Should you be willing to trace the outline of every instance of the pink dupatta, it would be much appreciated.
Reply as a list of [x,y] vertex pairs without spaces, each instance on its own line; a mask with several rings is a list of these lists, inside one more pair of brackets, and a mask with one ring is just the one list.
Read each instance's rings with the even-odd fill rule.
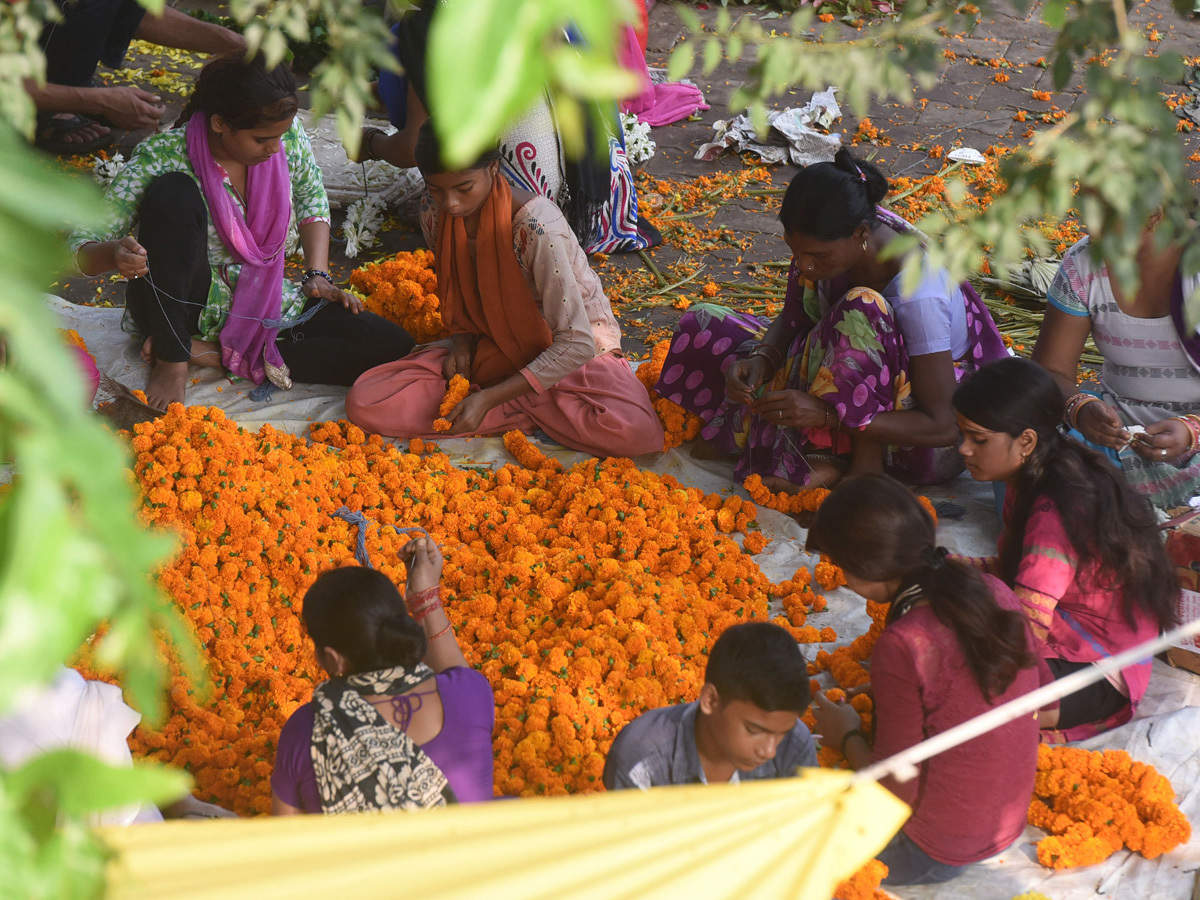
[[219,237],[242,267],[232,296],[231,307],[220,335],[223,365],[232,373],[260,384],[267,378],[281,388],[291,388],[291,381],[276,344],[277,329],[266,326],[267,320],[278,320],[281,314],[285,248],[291,208],[290,176],[283,148],[266,161],[247,168],[244,216],[224,187],[224,173],[211,154],[208,138],[208,116],[197,112],[188,122],[186,136],[188,155]]
[[641,121],[653,127],[670,124],[688,117],[698,110],[709,110],[700,88],[680,83],[656,84],[652,82],[645,59],[644,50],[633,28],[626,25],[619,40],[618,54],[620,65],[639,78],[640,86],[637,94],[622,101],[619,108],[624,112],[636,115]]

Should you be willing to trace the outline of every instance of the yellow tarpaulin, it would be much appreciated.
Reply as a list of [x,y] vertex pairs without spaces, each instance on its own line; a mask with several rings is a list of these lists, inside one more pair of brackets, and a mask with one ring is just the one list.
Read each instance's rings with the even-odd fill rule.
[[103,837],[118,852],[110,871],[111,896],[121,898],[222,898],[307,897],[532,898],[773,897],[795,900],[829,900],[837,883],[852,874],[884,846],[910,813],[908,807],[875,782],[852,783],[850,772],[812,769],[795,778],[730,785],[673,787],[459,806],[424,812],[176,822],[102,830]]

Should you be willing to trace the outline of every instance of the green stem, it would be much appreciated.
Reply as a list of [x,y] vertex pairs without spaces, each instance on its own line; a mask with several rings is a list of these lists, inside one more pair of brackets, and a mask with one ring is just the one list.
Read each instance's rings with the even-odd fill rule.
[[650,297],[661,295],[677,288],[693,280],[704,271],[704,267],[700,266],[697,270],[690,275],[672,284],[666,286],[656,291],[650,292],[645,296]]
[[653,274],[661,286],[666,286],[668,282],[651,257],[645,250],[638,250],[638,254],[642,261]]

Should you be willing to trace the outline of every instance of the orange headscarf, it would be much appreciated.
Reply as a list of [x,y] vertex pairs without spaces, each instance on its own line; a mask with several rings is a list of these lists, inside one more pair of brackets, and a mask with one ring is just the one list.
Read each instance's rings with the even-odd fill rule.
[[505,178],[497,173],[492,190],[481,208],[473,259],[462,217],[444,215],[439,229],[436,262],[438,284],[442,294],[441,311],[444,325],[450,332],[480,335],[473,359],[471,381],[482,386],[492,385],[518,372],[552,343],[552,334],[513,250],[512,192]]

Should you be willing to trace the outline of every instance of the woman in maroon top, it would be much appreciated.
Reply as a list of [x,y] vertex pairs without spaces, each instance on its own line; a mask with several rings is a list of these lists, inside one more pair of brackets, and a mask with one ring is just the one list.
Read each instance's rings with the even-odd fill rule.
[[[814,713],[823,744],[840,748],[855,769],[892,755],[1040,686],[1042,678],[1017,600],[1002,582],[949,557],[945,549],[935,545],[935,524],[908,489],[888,476],[866,475],[843,483],[822,503],[809,533],[807,549],[824,553],[845,571],[847,586],[870,601],[892,604],[870,660],[875,721],[873,740],[858,729],[858,714],[848,705],[831,703],[818,695]],[[888,884],[919,884],[950,880],[965,866],[989,857],[1009,847],[1023,831],[1036,773],[1038,726],[1034,717],[1024,716],[920,764],[918,777],[903,783],[885,779],[883,783],[914,809],[911,818],[878,857],[889,867]]]

